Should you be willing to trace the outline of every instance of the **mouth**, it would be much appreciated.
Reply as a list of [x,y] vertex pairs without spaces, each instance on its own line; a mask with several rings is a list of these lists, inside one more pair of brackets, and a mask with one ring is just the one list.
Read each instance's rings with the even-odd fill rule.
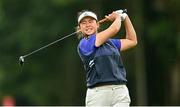
[[90,32],[94,29],[90,28],[85,29],[86,32]]
[[88,27],[85,29],[85,33],[88,35],[90,35],[94,33],[94,31],[93,27]]

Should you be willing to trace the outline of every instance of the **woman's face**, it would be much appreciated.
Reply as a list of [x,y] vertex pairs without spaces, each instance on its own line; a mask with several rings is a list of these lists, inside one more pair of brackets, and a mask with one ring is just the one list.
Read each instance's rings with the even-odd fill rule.
[[95,19],[91,17],[86,17],[82,19],[79,25],[80,27],[81,32],[86,35],[89,35],[97,33],[97,30],[99,26]]

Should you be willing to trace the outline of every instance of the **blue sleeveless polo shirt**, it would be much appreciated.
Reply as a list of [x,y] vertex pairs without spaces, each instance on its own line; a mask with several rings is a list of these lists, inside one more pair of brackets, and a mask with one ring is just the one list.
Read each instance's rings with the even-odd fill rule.
[[127,83],[126,74],[125,68],[124,68],[120,53],[121,44],[119,39],[110,39],[105,43],[99,47],[96,47],[95,45],[96,35],[90,35],[88,39],[82,38],[79,43],[78,48],[77,46],[78,53],[84,65],[84,68],[86,72],[86,77],[87,87],[90,88],[97,87],[95,86],[106,84],[113,84],[111,85],[120,84],[125,84]]

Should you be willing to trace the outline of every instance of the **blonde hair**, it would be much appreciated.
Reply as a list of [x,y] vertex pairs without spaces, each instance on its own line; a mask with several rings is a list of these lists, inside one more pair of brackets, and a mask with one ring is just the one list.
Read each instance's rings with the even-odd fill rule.
[[84,34],[80,31],[79,24],[76,28],[76,32],[78,32],[76,34],[78,39],[80,39],[84,37]]

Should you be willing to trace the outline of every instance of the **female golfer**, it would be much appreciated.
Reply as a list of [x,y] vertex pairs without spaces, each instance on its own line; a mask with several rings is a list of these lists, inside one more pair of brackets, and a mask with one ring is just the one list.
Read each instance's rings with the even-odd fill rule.
[[[100,32],[98,32],[99,24],[98,25],[98,20],[96,14],[90,11],[81,11],[78,17],[78,22],[79,30],[83,33],[83,37],[80,41],[78,47],[77,47],[79,55],[84,65],[84,66],[86,73],[86,79],[88,90],[87,88],[86,99],[86,106],[129,106],[130,102],[130,99],[129,92],[126,86],[127,81],[126,78],[126,73],[121,57],[121,51],[123,51],[131,48],[135,46],[137,43],[136,33],[130,20],[126,13],[118,14],[117,12],[113,12],[107,16],[105,16],[107,20],[112,21],[112,24],[106,29]],[[110,38],[114,36],[119,32],[121,25],[122,20],[124,23],[126,34],[126,35],[124,39],[112,39]]]

